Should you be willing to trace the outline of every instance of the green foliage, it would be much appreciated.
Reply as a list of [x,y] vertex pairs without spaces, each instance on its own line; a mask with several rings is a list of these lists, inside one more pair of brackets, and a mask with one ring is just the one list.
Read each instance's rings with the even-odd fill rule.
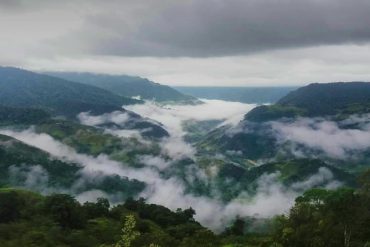
[[69,195],[65,194],[55,194],[45,198],[44,206],[45,208],[45,212],[51,216],[54,221],[64,228],[79,228],[83,227],[86,223],[85,216],[81,206],[74,198]]
[[[82,205],[69,195],[61,194],[55,194],[45,197],[25,191],[10,189],[1,189],[0,194],[0,246],[8,247],[19,246],[102,246],[141,246],[145,247],[152,246],[170,247],[175,246],[219,246],[219,238],[193,220],[194,210],[190,209],[173,212],[164,207],[152,204],[148,205],[142,200],[136,201],[130,200],[126,203],[110,208],[107,200],[100,198],[96,203],[90,202]],[[121,223],[123,218],[124,222],[123,229]]]
[[136,221],[134,216],[132,215],[127,215],[125,218],[124,226],[122,229],[122,233],[121,238],[115,246],[116,247],[130,247],[135,239],[140,236],[140,232],[136,231],[135,229],[136,225]]
[[343,188],[334,191],[330,191],[321,189],[315,189],[305,192],[303,196],[297,198],[295,206],[290,211],[289,216],[283,216],[277,219],[277,225],[275,235],[275,240],[284,246],[346,246],[364,246],[370,239],[370,229],[367,225],[370,220],[370,198],[367,194],[357,193],[352,189]]

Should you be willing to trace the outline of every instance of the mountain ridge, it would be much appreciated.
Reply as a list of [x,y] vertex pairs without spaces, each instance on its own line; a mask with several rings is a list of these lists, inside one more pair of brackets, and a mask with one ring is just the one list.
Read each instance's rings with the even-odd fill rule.
[[138,76],[118,75],[99,74],[84,72],[45,72],[48,74],[73,81],[79,82],[84,84],[91,85],[104,89],[116,94],[127,97],[134,97],[139,96],[143,99],[150,100],[155,100],[161,102],[168,102],[172,101],[177,102],[189,102],[196,101],[196,98],[183,94],[169,86],[160,84]]
[[85,111],[90,111],[95,114],[100,114],[117,110],[122,110],[122,106],[125,104],[138,103],[139,101],[132,99],[124,98],[99,88],[65,80],[47,75],[40,74],[25,70],[11,67],[0,67],[0,105],[12,107],[29,108],[41,108],[55,115],[64,115],[70,117],[74,117],[79,113]]

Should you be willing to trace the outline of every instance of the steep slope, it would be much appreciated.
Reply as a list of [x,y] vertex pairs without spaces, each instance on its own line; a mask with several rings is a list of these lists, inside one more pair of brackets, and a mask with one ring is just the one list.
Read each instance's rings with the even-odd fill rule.
[[161,102],[166,101],[185,102],[183,103],[195,101],[197,100],[194,97],[185,95],[170,87],[156,83],[144,78],[124,75],[112,75],[102,74],[84,73],[62,72],[50,72],[48,74],[65,79],[99,87],[107,90],[122,96],[129,97],[134,97],[139,96],[143,99],[154,100]]
[[122,105],[137,102],[137,101],[119,96],[99,88],[79,83],[72,82],[58,78],[15,68],[7,67],[0,67],[0,105],[15,107],[28,107],[45,109],[54,115],[64,115],[69,117],[73,117],[77,114],[84,111],[90,111],[95,114],[99,114],[121,109]]

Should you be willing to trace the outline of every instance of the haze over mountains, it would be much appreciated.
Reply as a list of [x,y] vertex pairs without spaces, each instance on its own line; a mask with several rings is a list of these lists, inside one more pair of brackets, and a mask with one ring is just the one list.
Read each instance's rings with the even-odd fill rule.
[[[162,204],[172,209],[192,207],[195,211],[195,219],[216,232],[221,231],[238,217],[260,221],[260,227],[267,227],[274,215],[286,212],[293,204],[295,198],[311,188],[335,189],[344,186],[357,188],[356,176],[368,168],[370,149],[369,118],[370,82],[312,84],[292,91],[273,104],[259,106],[236,102],[204,99],[202,103],[191,97],[191,101],[168,99],[155,102],[152,97],[146,102],[123,97],[129,95],[55,77],[7,67],[0,70],[0,84],[3,89],[0,110],[0,165],[2,174],[0,184],[3,188],[12,187],[27,189],[47,195],[53,193],[67,193],[76,197],[80,202],[93,201],[100,197],[105,197],[112,203],[121,203],[132,197],[136,198],[143,197],[150,203]],[[169,88],[155,84],[158,89],[168,93]],[[87,74],[97,81],[101,76]],[[119,88],[123,91],[126,87],[125,82],[116,82],[125,86]],[[143,89],[141,83],[134,84],[139,90]],[[4,189],[3,196],[11,193]],[[253,231],[261,232],[257,226]],[[173,237],[169,231],[169,238]]]
[[127,0],[123,1],[73,0],[0,0],[0,247],[301,247],[370,247],[370,0],[195,0],[179,1],[157,0]]

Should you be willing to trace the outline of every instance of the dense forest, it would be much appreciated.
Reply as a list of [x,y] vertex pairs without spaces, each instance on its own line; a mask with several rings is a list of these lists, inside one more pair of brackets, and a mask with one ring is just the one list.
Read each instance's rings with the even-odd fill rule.
[[138,200],[128,199],[124,204],[110,205],[107,199],[100,198],[95,202],[78,203],[72,196],[64,194],[55,194],[44,196],[23,190],[5,189],[0,189],[0,244],[5,247],[20,246],[113,246],[117,247],[142,246],[244,246],[275,246],[294,247],[301,246],[346,247],[350,246],[359,247],[368,246],[370,242],[370,185],[369,181],[370,171],[360,177],[361,186],[359,189],[341,188],[336,190],[314,189],[308,190],[301,196],[297,198],[295,204],[286,215],[277,216],[264,223],[266,226],[264,231],[256,231],[253,222],[253,218],[247,219],[236,218],[231,225],[225,226],[225,230],[221,233],[216,234],[200,225],[193,217],[197,213],[191,208],[183,210],[179,209],[174,212],[162,206],[147,203],[142,198]]

